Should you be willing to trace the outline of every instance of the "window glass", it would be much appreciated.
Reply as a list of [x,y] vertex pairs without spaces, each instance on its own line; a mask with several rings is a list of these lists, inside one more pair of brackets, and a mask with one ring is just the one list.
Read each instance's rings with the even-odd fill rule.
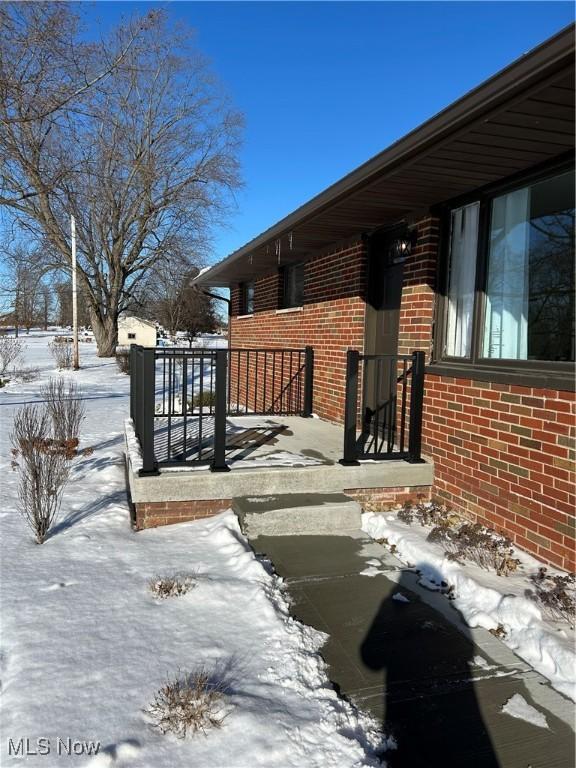
[[573,259],[574,205],[574,173],[566,173],[514,191],[492,200],[483,338],[483,354],[484,358],[553,361],[574,361],[574,270]]
[[254,310],[254,282],[247,282],[242,285],[242,314],[253,314]]
[[477,251],[479,202],[452,210],[448,272],[447,307],[445,354],[451,357],[469,357],[471,350],[472,327]]
[[301,306],[303,302],[304,272],[304,265],[302,264],[288,266],[284,268],[284,281],[283,306],[287,308]]

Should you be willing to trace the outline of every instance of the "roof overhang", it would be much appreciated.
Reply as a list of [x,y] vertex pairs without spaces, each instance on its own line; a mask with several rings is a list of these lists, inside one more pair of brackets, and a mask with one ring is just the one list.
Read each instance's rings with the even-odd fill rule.
[[239,249],[197,277],[195,282],[205,286],[227,286],[251,279],[284,264],[301,260],[333,243],[352,238],[386,225],[412,218],[436,205],[574,150],[574,25],[571,25],[510,65],[300,207]]

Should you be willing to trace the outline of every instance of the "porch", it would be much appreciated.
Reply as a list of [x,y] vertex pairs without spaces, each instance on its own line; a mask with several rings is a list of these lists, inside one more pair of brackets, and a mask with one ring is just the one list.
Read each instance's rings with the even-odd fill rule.
[[227,507],[236,497],[294,493],[373,493],[392,502],[404,496],[430,492],[434,468],[420,456],[423,367],[422,353],[406,356],[364,356],[350,349],[345,372],[346,404],[342,426],[313,416],[314,380],[314,354],[312,349],[197,350],[131,348],[131,419],[126,426],[129,487],[136,512],[146,523],[136,521],[137,528],[209,515]]

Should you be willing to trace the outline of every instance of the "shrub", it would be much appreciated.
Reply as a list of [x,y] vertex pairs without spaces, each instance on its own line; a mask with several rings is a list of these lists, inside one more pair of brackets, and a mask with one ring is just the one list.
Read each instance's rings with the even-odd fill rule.
[[130,353],[127,349],[117,348],[115,356],[117,366],[120,372],[126,374],[130,374]]
[[53,437],[70,458],[76,455],[76,449],[79,444],[79,431],[80,425],[85,415],[84,405],[81,399],[82,393],[75,383],[71,382],[66,383],[63,378],[51,379],[40,391],[41,395],[45,401],[47,411],[52,423],[52,433]]
[[39,377],[40,373],[39,368],[35,367],[27,367],[18,369],[15,373],[16,378],[21,382],[28,383],[35,380]]
[[527,590],[527,596],[539,600],[552,617],[561,618],[574,626],[576,622],[576,575],[572,573],[551,575],[546,567],[540,567],[537,573],[529,576],[536,590]]
[[174,678],[166,682],[155,695],[154,701],[145,712],[152,718],[154,726],[164,733],[171,732],[180,738],[185,738],[189,732],[193,735],[199,731],[205,732],[211,727],[220,728],[225,717],[226,692],[222,683],[212,681],[204,669],[191,673],[180,673]]
[[0,338],[0,377],[7,373],[10,367],[14,367],[21,362],[25,346],[18,338],[1,335]]
[[206,390],[201,393],[196,393],[193,397],[188,400],[188,406],[191,411],[197,408],[210,408],[214,406],[216,401],[215,391]]
[[72,343],[65,339],[59,341],[57,336],[55,340],[49,343],[48,347],[58,369],[58,370],[71,369],[72,367],[73,352]]
[[482,568],[495,570],[497,574],[506,576],[517,569],[520,563],[518,559],[513,557],[514,553],[511,540],[507,537],[497,533],[478,523],[464,523],[457,527],[451,527],[447,521],[442,521],[432,529],[427,538],[428,541],[442,544],[449,559],[458,561],[466,559],[476,563]]
[[55,440],[50,436],[51,419],[48,410],[34,405],[26,405],[16,412],[11,439],[13,447],[14,466],[20,470],[17,508],[33,532],[38,544],[44,542],[59,512],[63,491],[69,476],[68,462],[65,453],[55,445]]
[[149,583],[150,590],[154,596],[161,599],[165,599],[171,597],[181,596],[192,590],[197,585],[197,578],[195,574],[189,573],[175,573],[171,575],[159,576],[154,577]]
[[415,520],[424,526],[433,525],[444,523],[451,525],[460,520],[449,508],[433,500],[430,502],[420,502],[415,505],[407,500],[397,514],[398,518],[403,522],[410,524]]

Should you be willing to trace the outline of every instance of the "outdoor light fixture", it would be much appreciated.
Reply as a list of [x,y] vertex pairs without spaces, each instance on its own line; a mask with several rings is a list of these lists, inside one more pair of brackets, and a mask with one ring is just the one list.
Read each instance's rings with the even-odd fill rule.
[[395,262],[399,262],[405,260],[411,253],[415,240],[415,232],[411,232],[407,232],[402,234],[393,241],[391,245],[391,250],[392,260]]

